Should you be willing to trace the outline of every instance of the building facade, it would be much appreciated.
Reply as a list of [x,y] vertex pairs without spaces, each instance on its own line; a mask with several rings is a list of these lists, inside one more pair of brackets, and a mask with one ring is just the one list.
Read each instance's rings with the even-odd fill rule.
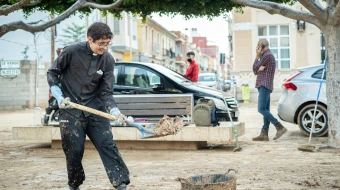
[[192,43],[196,45],[202,55],[205,55],[207,59],[202,59],[202,63],[200,63],[201,71],[202,72],[209,73],[213,73],[217,72],[220,78],[223,79],[227,79],[227,74],[226,70],[227,70],[226,64],[221,64],[220,56],[219,47],[215,45],[209,45],[207,37],[201,36],[199,34],[196,28],[192,28],[191,33],[192,39]]
[[117,61],[137,61],[132,59],[138,52],[137,26],[137,18],[132,16],[132,15],[125,12],[121,12],[121,18],[116,18],[110,14],[104,17],[104,16],[98,13],[98,21],[106,23],[110,27],[112,31],[114,36],[112,40],[112,45],[109,50],[109,51]]
[[181,69],[180,73],[185,74],[188,64],[187,63],[187,58],[186,54],[188,51],[189,40],[189,36],[179,31],[173,31],[177,37],[178,37],[176,41],[175,52],[174,51],[176,60],[175,63],[179,65],[180,65]]
[[174,33],[169,31],[157,22],[150,18],[146,18],[146,20],[144,23],[140,18],[138,21],[138,32],[139,46],[138,50],[141,58],[144,59],[139,61],[149,62],[159,64],[177,72],[180,72],[184,69],[180,67],[182,66],[175,63],[176,61],[174,50],[176,45],[176,41],[178,38]]

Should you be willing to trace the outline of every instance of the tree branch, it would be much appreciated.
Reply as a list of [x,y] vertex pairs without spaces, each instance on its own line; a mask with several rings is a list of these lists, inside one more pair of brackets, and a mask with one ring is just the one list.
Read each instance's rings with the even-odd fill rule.
[[320,21],[314,15],[309,12],[303,11],[297,11],[286,6],[271,2],[266,1],[262,1],[260,2],[256,0],[230,0],[241,5],[261,9],[266,11],[270,14],[277,14],[293,19],[298,20],[302,20],[315,25],[321,29],[322,25]]
[[119,7],[120,5],[124,0],[117,0],[117,1],[113,3],[108,5],[104,5],[90,2],[86,2],[84,5],[84,7],[90,7],[104,10],[113,9]]
[[29,3],[29,0],[22,0],[12,5],[4,5],[0,7],[0,15],[4,15],[7,16],[8,14],[20,9],[25,6],[25,5]]
[[322,22],[326,22],[327,20],[328,15],[326,9],[322,7],[319,1],[320,0],[299,0],[300,3],[313,14]]
[[[75,12],[80,9],[86,7],[98,8],[103,9],[117,9],[117,7],[125,0],[119,0],[114,3],[107,5],[103,5],[94,3],[90,3],[85,0],[77,0],[71,7],[57,17],[45,23],[38,25],[34,25],[27,23],[25,23],[22,21],[11,22],[11,23],[1,25],[0,28],[0,37],[1,37],[7,33],[13,31],[20,29],[33,33],[43,31],[50,27],[55,25],[59,23],[63,20],[67,18]],[[40,1],[38,0],[35,2]]]
[[27,4],[26,7],[30,6],[34,6],[40,3],[41,3],[42,0],[37,0],[33,2]]
[[328,7],[334,7],[335,5],[335,9],[332,11],[333,10],[329,10],[333,12],[331,14],[330,17],[329,22],[335,24],[339,23],[340,21],[339,22],[340,18],[339,20],[340,16],[340,5],[339,1],[334,1],[328,5],[330,6]]

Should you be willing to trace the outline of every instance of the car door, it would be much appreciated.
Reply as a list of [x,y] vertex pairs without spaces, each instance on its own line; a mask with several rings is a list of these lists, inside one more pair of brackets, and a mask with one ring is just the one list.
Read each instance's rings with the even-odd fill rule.
[[167,92],[164,89],[167,89],[166,88],[163,77],[159,74],[153,71],[145,66],[141,65],[128,64],[124,64],[122,68],[122,73],[120,89],[120,93],[123,94],[163,94]]

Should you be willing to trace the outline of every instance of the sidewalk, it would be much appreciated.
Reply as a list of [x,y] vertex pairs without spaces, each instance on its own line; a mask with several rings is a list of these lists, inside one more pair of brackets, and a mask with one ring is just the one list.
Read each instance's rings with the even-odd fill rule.
[[[263,120],[262,115],[257,112],[257,104],[253,103],[243,104],[245,103],[240,103],[239,106],[240,111],[239,122],[245,122],[246,134],[240,137],[240,141],[251,141],[247,143],[251,143],[253,137],[258,135],[261,129],[263,124]],[[29,110],[7,111],[0,111],[0,120],[1,122],[0,127],[0,131],[11,131],[13,127],[28,127],[35,126],[33,123],[34,113],[34,109],[27,109]],[[289,137],[290,140],[295,140],[292,142],[301,144],[308,142],[308,138],[300,133],[299,127],[295,124],[288,123],[280,120],[280,121],[289,131],[288,135],[283,136],[282,139]],[[277,106],[275,102],[271,102],[271,111],[274,116],[278,119],[277,112]],[[275,128],[271,123],[269,131],[269,135],[272,139],[274,137],[276,132]],[[320,138],[314,138],[313,141],[316,140],[315,143],[326,143],[327,138],[321,138],[320,137],[321,141],[317,140]],[[40,114],[44,114],[44,109],[43,107]],[[291,141],[288,143],[292,143]]]

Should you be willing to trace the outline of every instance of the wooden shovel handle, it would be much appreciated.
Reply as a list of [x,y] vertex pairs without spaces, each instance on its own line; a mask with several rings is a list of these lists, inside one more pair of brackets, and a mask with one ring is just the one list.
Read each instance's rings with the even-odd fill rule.
[[[113,121],[117,119],[114,115],[113,117],[112,115],[98,110],[91,108],[78,104],[72,102],[68,102],[68,103],[71,107],[72,108],[78,109],[84,111],[100,116],[101,116],[108,119]],[[66,105],[62,103],[61,106],[61,108],[64,108],[65,106]]]

